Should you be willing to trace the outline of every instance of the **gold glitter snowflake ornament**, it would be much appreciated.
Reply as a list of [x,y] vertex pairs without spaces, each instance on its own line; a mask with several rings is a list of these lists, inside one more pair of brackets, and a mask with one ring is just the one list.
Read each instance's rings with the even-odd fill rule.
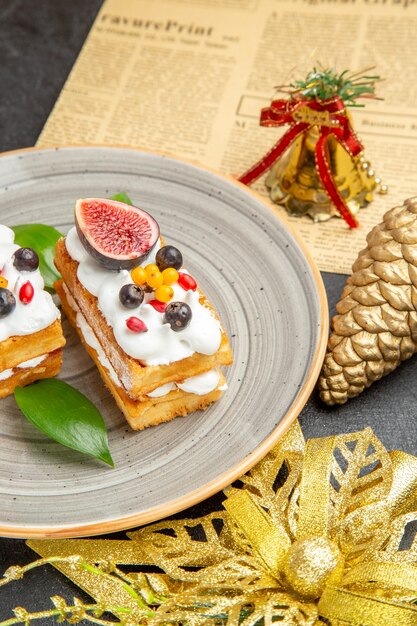
[[[403,536],[410,522],[417,521],[417,458],[398,451],[388,453],[369,428],[360,432],[304,441],[297,422],[280,443],[253,469],[241,478],[240,487],[229,487],[223,510],[194,520],[166,520],[129,533],[130,540],[29,540],[28,545],[44,557],[39,562],[22,568],[23,573],[29,568],[51,562],[96,601],[92,605],[52,598],[56,610],[43,613],[42,617],[57,616],[69,624],[83,620],[98,624],[194,626],[201,625],[247,626],[280,624],[284,626],[354,625],[381,626],[417,625],[416,589],[417,585],[417,542],[412,540],[409,549],[403,549]],[[0,625],[27,624],[42,616],[19,608],[14,617]],[[122,565],[134,565],[137,572],[126,574],[120,569]],[[119,621],[106,621],[104,612],[111,613]],[[149,573],[149,566],[155,567],[155,573]],[[108,564],[103,570],[97,563]]]

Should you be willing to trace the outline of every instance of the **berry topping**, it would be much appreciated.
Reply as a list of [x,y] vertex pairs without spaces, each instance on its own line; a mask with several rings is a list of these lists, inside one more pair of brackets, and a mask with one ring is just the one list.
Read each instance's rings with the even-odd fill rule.
[[157,300],[164,303],[168,302],[172,299],[174,295],[174,291],[171,286],[167,285],[162,285],[156,289],[155,292],[155,296],[156,300]]
[[173,267],[169,267],[162,271],[163,281],[164,281],[164,285],[170,285],[175,284],[178,280],[179,275],[177,270]]
[[192,313],[191,309],[187,303],[181,302],[172,302],[167,305],[164,316],[164,323],[168,323],[173,331],[180,331],[187,327],[190,322],[192,317]]
[[133,332],[138,333],[147,332],[148,329],[145,323],[140,319],[134,316],[132,316],[126,320],[126,326]]
[[148,302],[156,311],[163,313],[165,310],[167,306],[167,304],[157,300],[155,299]]
[[197,284],[194,278],[188,274],[179,272],[178,284],[186,291],[190,290],[195,291],[197,288]]
[[25,271],[32,272],[38,269],[39,265],[39,258],[36,252],[31,248],[19,248],[14,254],[14,264],[15,268],[19,271]]
[[14,296],[12,292],[8,289],[1,287],[0,290],[0,318],[3,318],[10,314],[15,309],[16,305],[16,301]]
[[21,287],[19,291],[19,297],[20,301],[24,304],[28,304],[32,301],[34,294],[34,289],[30,281],[26,281]]
[[131,276],[134,283],[138,285],[143,285],[146,283],[147,275],[145,269],[141,266],[136,266],[131,272]]
[[159,228],[157,222],[147,212],[127,204],[113,200],[97,198],[88,198],[77,201],[75,209],[75,221],[78,234],[81,242],[89,254],[103,266],[112,270],[134,268],[145,260],[158,240],[159,236]]
[[7,288],[8,285],[8,281],[7,280],[4,276],[0,276],[0,287],[3,288]]
[[144,299],[144,290],[139,286],[135,284],[127,284],[122,287],[119,292],[119,299],[122,305],[127,308],[135,308],[141,305]]
[[147,277],[147,283],[152,289],[156,289],[163,284],[163,277],[157,266],[153,264],[148,264],[145,269]]
[[168,245],[159,249],[156,255],[156,262],[161,272],[162,271],[171,267],[179,270],[181,267],[183,262],[183,258],[181,253],[175,246]]

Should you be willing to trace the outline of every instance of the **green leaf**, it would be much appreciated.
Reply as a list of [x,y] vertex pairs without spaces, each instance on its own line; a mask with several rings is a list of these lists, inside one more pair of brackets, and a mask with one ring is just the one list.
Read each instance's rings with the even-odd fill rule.
[[59,231],[49,225],[39,224],[24,224],[12,227],[15,234],[15,243],[20,246],[33,248],[38,254],[40,263],[39,268],[45,283],[45,288],[49,291],[53,291],[53,283],[61,278],[55,267],[53,259],[54,259],[56,242],[63,236]]
[[47,435],[63,445],[98,459],[114,467],[114,463],[109,450],[106,428],[101,414],[91,401],[70,385],[58,379],[45,379],[25,387],[17,387],[14,393],[17,404],[23,413],[32,424]]
[[122,191],[117,194],[113,195],[110,199],[116,201],[122,202],[133,206],[133,204],[130,198],[126,193]]

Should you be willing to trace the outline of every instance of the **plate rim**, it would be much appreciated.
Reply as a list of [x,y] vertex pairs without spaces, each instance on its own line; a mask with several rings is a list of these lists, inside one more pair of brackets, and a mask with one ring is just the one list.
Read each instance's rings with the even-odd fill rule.
[[0,158],[34,152],[61,151],[68,149],[86,150],[96,148],[112,150],[117,149],[162,156],[213,174],[228,181],[251,195],[276,217],[281,222],[298,244],[311,270],[321,308],[319,337],[315,348],[311,367],[304,384],[300,389],[294,401],[280,422],[268,436],[249,454],[231,468],[203,486],[182,496],[131,515],[119,517],[111,520],[71,526],[35,527],[0,525],[0,536],[8,538],[33,539],[78,538],[123,531],[157,521],[180,512],[205,500],[228,486],[248,471],[257,463],[274,447],[297,418],[311,395],[320,373],[326,350],[329,330],[329,316],[327,296],[320,272],[310,252],[301,237],[287,219],[281,215],[275,207],[267,202],[262,196],[230,175],[221,173],[216,169],[186,158],[179,157],[167,152],[119,144],[93,144],[80,145],[72,144],[28,147],[2,152]]

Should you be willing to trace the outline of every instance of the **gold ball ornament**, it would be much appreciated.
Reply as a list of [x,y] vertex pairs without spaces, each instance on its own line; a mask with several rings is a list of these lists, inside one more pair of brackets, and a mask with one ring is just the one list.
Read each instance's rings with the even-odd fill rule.
[[305,600],[314,600],[320,597],[327,585],[336,585],[341,582],[344,566],[344,558],[336,544],[326,537],[313,537],[294,542],[289,550],[284,568],[285,585],[289,591],[293,592]]

